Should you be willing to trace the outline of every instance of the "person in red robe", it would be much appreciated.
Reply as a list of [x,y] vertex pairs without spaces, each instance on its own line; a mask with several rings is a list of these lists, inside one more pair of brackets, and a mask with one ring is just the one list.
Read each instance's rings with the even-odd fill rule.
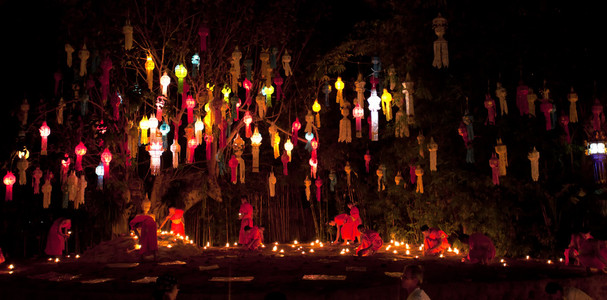
[[345,243],[353,239],[353,222],[348,214],[341,214],[334,217],[334,220],[329,222],[329,225],[336,226],[337,230],[336,237],[334,243],[338,243],[341,236]]
[[241,197],[241,205],[239,211],[239,219],[241,220],[241,224],[239,234],[239,244],[245,245],[247,241],[247,236],[245,232],[245,226],[253,227],[253,207],[248,203],[248,199],[246,195]]
[[447,239],[447,234],[443,231],[436,228],[429,228],[426,224],[421,227],[422,234],[424,235],[424,255],[437,255],[441,254],[451,246]]
[[473,233],[468,237],[469,251],[467,257],[469,261],[473,263],[477,263],[486,264],[492,260],[495,256],[496,251],[493,243],[491,239],[485,235],[481,233]]
[[153,255],[155,261],[157,257],[158,248],[157,233],[157,225],[155,221],[151,216],[141,214],[132,219],[129,224],[132,230],[134,230],[136,235],[138,236],[138,240],[141,247],[139,250],[142,259],[146,256]]
[[45,253],[50,256],[61,256],[65,247],[65,243],[70,234],[69,235],[69,230],[71,227],[71,220],[64,218],[60,218],[54,221],[48,233],[46,246]]
[[246,240],[244,245],[243,243],[243,247],[248,250],[256,250],[260,247],[263,242],[263,235],[264,229],[263,227],[253,226],[254,227],[245,226]]
[[184,212],[183,210],[174,208],[175,207],[170,207],[169,210],[169,214],[165,219],[161,225],[160,228],[162,228],[166,222],[170,219],[171,221],[171,230],[175,235],[179,235],[185,238],[184,217],[183,219]]
[[360,217],[359,209],[356,207],[356,203],[348,203],[348,207],[350,210],[350,216],[352,221],[353,241],[353,243],[355,238],[360,244],[361,240],[361,234],[358,228],[362,223],[362,221]]
[[368,256],[372,255],[382,247],[383,243],[382,239],[377,232],[373,231],[374,230],[367,229],[362,225],[358,225],[358,230],[360,233],[361,243],[356,249],[356,254],[359,256]]
[[594,272],[597,271],[601,271],[607,274],[607,249],[605,241],[599,240],[593,238],[589,238],[582,241],[579,250],[579,256],[578,258],[581,265],[587,268]]
[[565,265],[569,265],[570,263],[574,265],[580,265],[579,258],[579,252],[581,245],[584,241],[588,239],[593,238],[588,231],[584,230],[581,232],[571,234],[571,239],[568,248],[564,251],[565,261]]

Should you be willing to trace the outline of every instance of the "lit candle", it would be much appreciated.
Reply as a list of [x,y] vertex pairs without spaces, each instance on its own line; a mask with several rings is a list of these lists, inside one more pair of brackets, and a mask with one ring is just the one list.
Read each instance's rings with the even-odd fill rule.
[[278,252],[283,253],[284,253],[284,250],[282,249]]
[[13,270],[15,268],[13,264],[10,264],[8,267],[8,269]]
[[410,251],[408,250],[406,250],[406,255],[410,255]]
[[398,253],[397,250],[394,250],[393,253],[396,254]]
[[272,251],[276,252],[277,250],[277,246],[274,246],[272,250]]
[[79,257],[81,256],[77,254],[75,257],[77,259],[81,258]]
[[224,247],[229,248],[230,245],[228,244],[230,243],[226,243],[226,246]]
[[526,259],[529,260],[530,258],[529,254],[528,256],[527,254]]

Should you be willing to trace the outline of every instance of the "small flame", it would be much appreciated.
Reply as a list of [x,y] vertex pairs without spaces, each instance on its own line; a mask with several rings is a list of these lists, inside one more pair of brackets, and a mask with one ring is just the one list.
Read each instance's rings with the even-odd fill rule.
[[453,249],[455,250],[453,250],[455,254],[459,254],[459,249],[455,248]]
[[441,258],[444,258],[444,255],[442,253],[438,256]]
[[16,267],[12,264],[10,264],[8,267],[9,270],[12,270]]
[[226,243],[225,247],[228,248],[229,248],[230,244],[228,243]]
[[410,251],[408,250],[406,250],[406,255],[410,255]]
[[81,258],[79,257],[81,256],[77,254],[75,257],[77,259]]
[[57,258],[55,259],[55,263],[57,263],[61,261],[59,260],[61,259]]
[[310,249],[310,253],[314,253],[314,249]]
[[506,267],[507,265],[507,263],[503,263],[503,266]]
[[208,247],[210,247],[210,242],[207,242],[206,245]]
[[386,250],[389,250],[391,247],[391,245],[388,245],[386,248]]
[[296,240],[294,240],[293,244],[297,245],[298,243],[298,241]]
[[419,257],[420,256],[415,256],[415,259],[418,259]]
[[396,254],[398,253],[397,250],[394,250],[393,253]]
[[317,238],[315,242],[316,243],[317,243],[318,245],[319,241]]
[[233,246],[237,246],[237,242],[235,242],[234,241]]
[[529,260],[530,258],[529,254],[528,256],[527,254],[526,259]]
[[278,245],[278,242],[277,241],[273,244]]
[[170,243],[168,246],[167,244],[167,248],[172,248],[172,245]]
[[282,249],[278,252],[283,253],[284,253],[284,250]]
[[552,262],[553,261],[549,260],[548,259],[547,264],[552,264]]
[[502,259],[501,258],[500,263],[504,263],[504,259]]
[[400,246],[400,244],[397,240],[394,244],[396,246]]
[[277,246],[274,246],[272,249],[272,251],[276,252],[277,250]]
[[410,249],[410,247],[408,243],[406,244],[405,245],[406,249]]
[[141,249],[142,246],[140,244],[136,244],[135,247],[136,251],[137,250]]

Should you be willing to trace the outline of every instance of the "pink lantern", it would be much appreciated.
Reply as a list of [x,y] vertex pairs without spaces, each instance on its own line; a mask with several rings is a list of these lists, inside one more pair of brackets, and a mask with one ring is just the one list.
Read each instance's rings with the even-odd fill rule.
[[13,186],[16,181],[15,175],[11,172],[9,170],[5,176],[4,175],[3,182],[6,186],[6,190],[5,201],[12,201],[13,199],[12,194]]
[[298,118],[296,118],[292,125],[292,137],[291,135],[292,144],[295,146],[297,146],[298,136],[298,129],[299,131],[301,127],[301,123],[300,123]]
[[287,152],[288,151],[284,151],[281,157],[281,159],[283,166],[283,174],[286,176],[288,176],[288,163],[290,160],[290,158]]
[[248,110],[247,112],[246,110],[243,120],[246,126],[246,137],[249,138],[250,138],[252,134],[250,125],[252,122],[252,117]]
[[552,103],[550,103],[549,99],[546,98],[541,100],[540,109],[544,114],[545,120],[545,126],[547,131],[551,130],[552,129],[551,122],[551,111],[553,107]]
[[211,143],[213,140],[213,136],[209,134],[205,134],[204,139],[206,143],[206,157],[207,161],[210,161],[211,159]]
[[317,154],[318,142],[315,137],[313,140],[312,138],[311,144],[312,150],[311,154],[312,158],[317,158]]
[[199,26],[198,34],[200,38],[200,48],[201,52],[205,52],[207,49],[207,37],[208,37],[210,32],[208,27],[202,26],[200,28]]
[[315,182],[316,188],[317,186],[316,193],[316,197],[318,202],[322,201],[321,200],[321,187],[323,183],[320,177],[318,177]]
[[246,97],[244,105],[250,105],[251,103],[250,91],[252,87],[252,85],[251,81],[247,78],[245,78],[243,82],[243,87],[245,88],[246,92]]
[[356,119],[356,125],[357,137],[360,138],[362,137],[362,129],[361,120],[364,115],[364,109],[358,104],[357,103],[355,107],[353,110],[353,115]]
[[188,140],[187,147],[188,147],[187,150],[186,154],[188,162],[190,163],[194,163],[194,155],[195,149],[197,146],[198,145],[195,136],[193,136]]
[[311,169],[311,176],[312,178],[316,178],[317,168],[318,161],[317,158],[313,157],[311,158],[310,158],[309,162]]
[[233,184],[236,184],[237,180],[237,174],[238,160],[235,155],[232,155],[232,156],[228,163],[231,170],[231,180]]
[[282,95],[283,97],[282,89],[281,87],[284,82],[283,78],[279,76],[281,75],[279,74],[277,74],[273,81],[277,88],[277,96],[276,101],[282,100],[281,99]]
[[51,132],[50,128],[47,125],[46,121],[43,121],[43,123],[39,130],[41,137],[41,155],[47,155],[47,139]]
[[109,170],[109,166],[112,159],[112,155],[108,148],[107,147],[101,155],[101,160],[103,164],[104,170],[104,178],[109,178],[110,173]]
[[76,146],[75,151],[75,153],[77,156],[76,166],[75,167],[76,171],[82,171],[82,156],[86,154],[87,150],[86,146],[81,142]]
[[62,183],[67,179],[70,163],[71,165],[71,161],[67,153],[65,155],[65,159],[62,159],[61,162],[61,183]]
[[196,104],[196,102],[191,95],[188,95],[187,99],[186,97],[186,103],[188,118],[188,124],[190,124],[194,122],[193,115],[193,110]]
[[368,174],[369,172],[371,156],[369,150],[367,150],[366,154],[364,156],[366,171]]

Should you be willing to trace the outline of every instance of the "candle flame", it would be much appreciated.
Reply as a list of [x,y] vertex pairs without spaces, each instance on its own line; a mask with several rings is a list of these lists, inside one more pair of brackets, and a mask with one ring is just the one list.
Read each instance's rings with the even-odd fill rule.
[[272,250],[272,251],[276,252],[274,251],[277,251],[277,246],[274,246]]
[[16,267],[12,264],[10,264],[8,267],[8,269],[12,270]]
[[410,255],[410,251],[408,250],[406,250],[406,255]]

